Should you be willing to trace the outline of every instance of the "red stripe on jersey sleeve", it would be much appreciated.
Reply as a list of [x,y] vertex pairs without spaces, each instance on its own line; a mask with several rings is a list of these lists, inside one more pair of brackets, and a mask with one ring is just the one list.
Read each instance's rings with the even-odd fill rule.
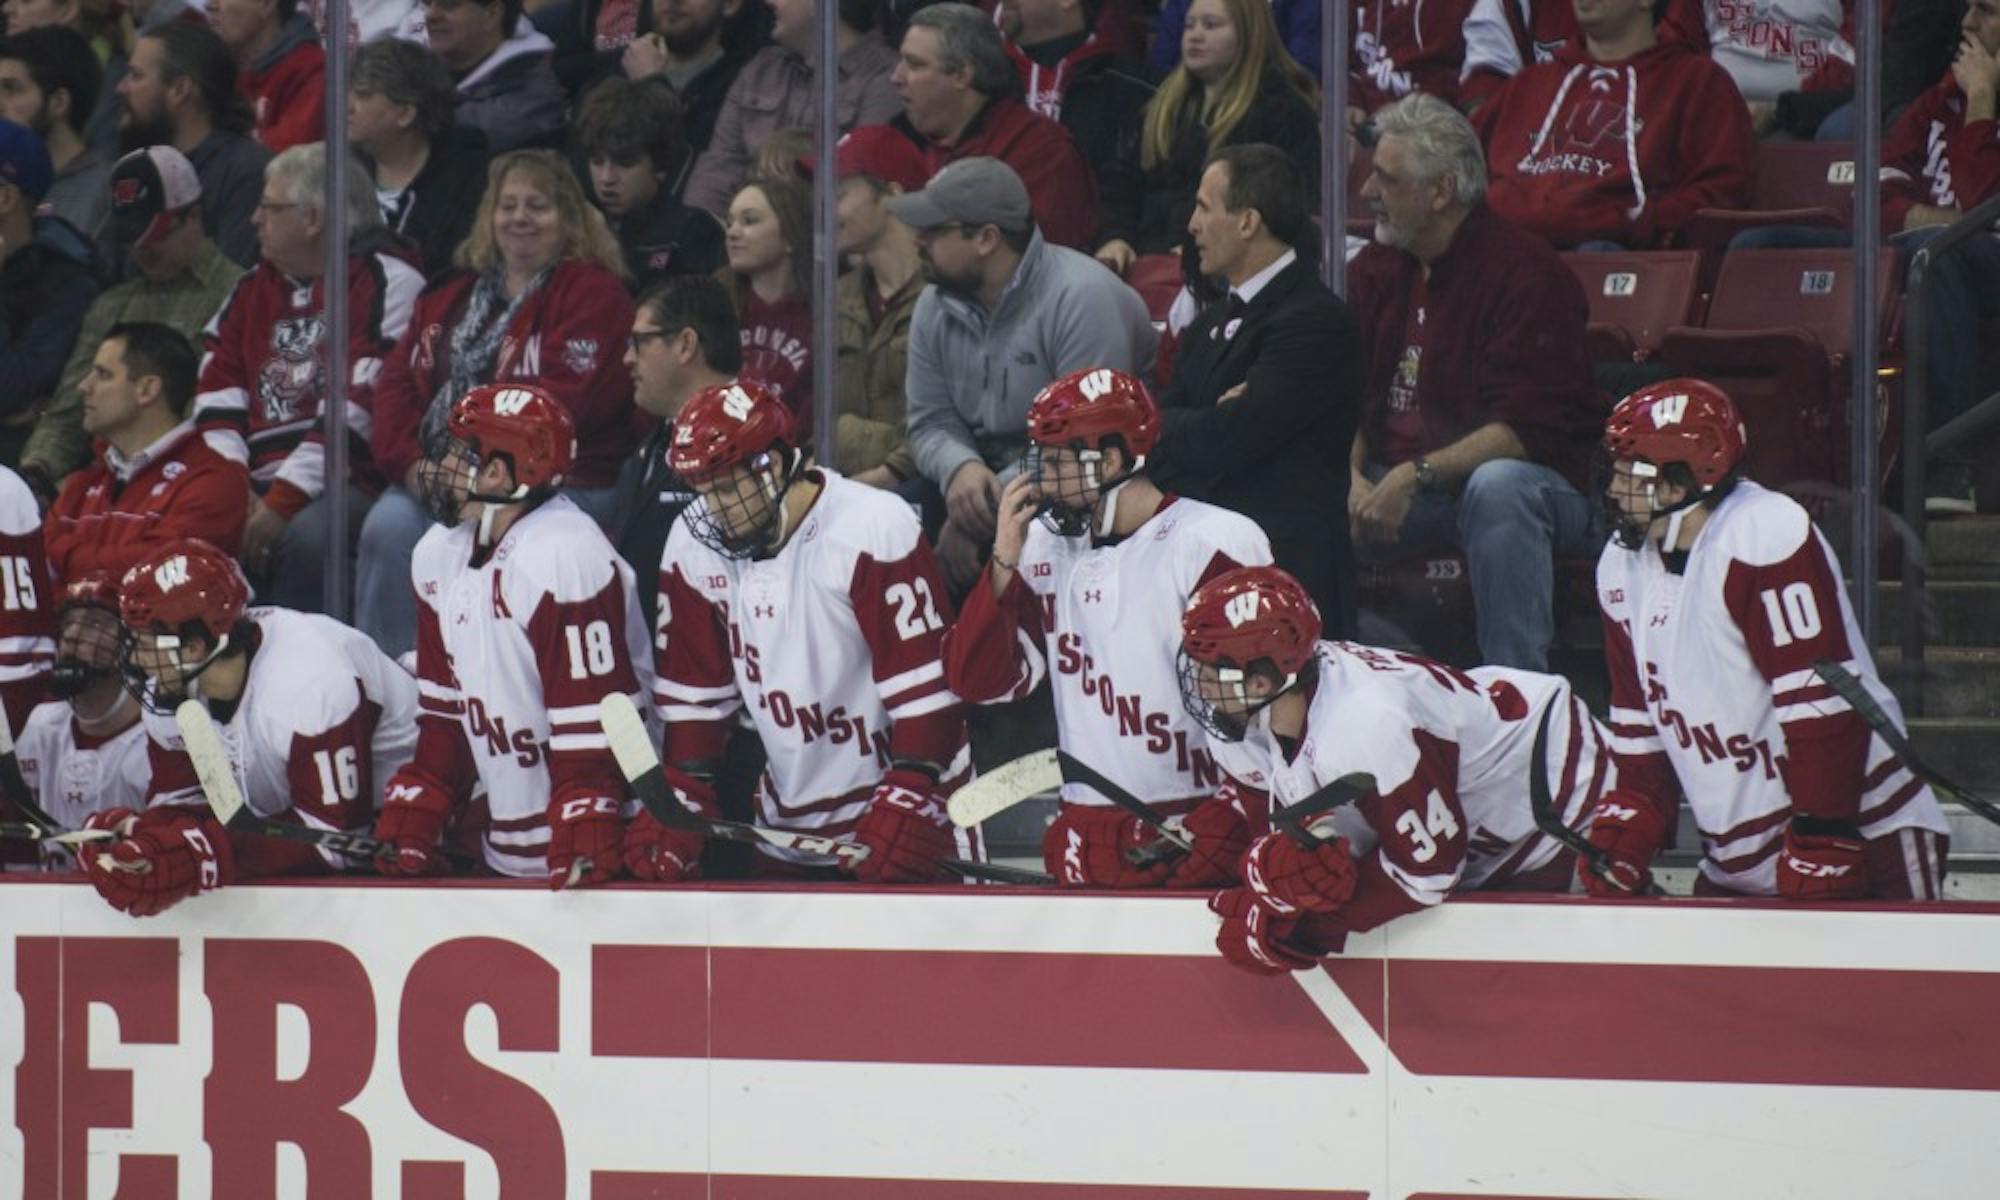
[[1197,589],[1214,579],[1243,565],[1224,552],[1217,551],[1204,568],[1195,585]]
[[372,821],[378,787],[372,776],[372,739],[380,718],[380,706],[358,691],[360,699],[353,710],[330,728],[314,734],[295,733],[288,751],[287,778],[293,808],[336,829],[365,831]]
[[[1436,904],[1454,888],[1462,872],[1467,847],[1466,822],[1457,794],[1459,746],[1418,728],[1410,733],[1419,753],[1416,767],[1409,778],[1360,803],[1360,810],[1376,831],[1379,840],[1376,852],[1366,860],[1387,875],[1387,881],[1418,905]],[[1356,930],[1374,926],[1348,925]]]
[[941,651],[947,685],[960,697],[975,703],[1022,699],[1038,685],[1045,669],[1040,659],[1046,652],[1046,635],[1039,598],[1016,572],[998,599],[994,598],[990,563],[970,590],[965,607],[945,635]]
[[416,647],[419,696],[417,743],[411,761],[401,769],[456,802],[465,799],[478,775],[461,718],[464,707],[459,685],[443,643],[437,612],[419,596],[416,603]]
[[580,601],[562,601],[545,594],[527,620],[527,636],[534,653],[551,727],[547,761],[554,797],[576,794],[624,796],[623,782],[604,732],[596,717],[597,705],[607,693],[636,694],[639,686],[626,647],[626,588],[615,564],[611,564],[610,579],[596,593]]
[[[1641,793],[1667,814],[1670,828],[1677,815],[1682,789],[1662,746],[1657,726],[1652,721],[1649,701],[1628,630],[1623,623],[1601,610],[1604,650],[1610,685],[1608,728],[1621,744],[1612,747],[1612,756],[1619,770],[1619,787]],[[1622,747],[1636,741],[1651,748],[1636,754]]]
[[730,732],[729,720],[741,706],[731,655],[726,606],[717,606],[692,586],[676,564],[660,571],[660,639],[656,646],[656,703],[666,728],[666,763],[677,765],[720,761]]
[[948,591],[928,543],[919,538],[911,552],[901,559],[886,562],[865,554],[858,558],[848,588],[861,634],[871,650],[873,679],[880,690],[892,724],[890,749],[895,760],[928,762],[942,768],[949,764],[966,742],[962,705],[946,683],[943,661],[945,632],[952,619]]

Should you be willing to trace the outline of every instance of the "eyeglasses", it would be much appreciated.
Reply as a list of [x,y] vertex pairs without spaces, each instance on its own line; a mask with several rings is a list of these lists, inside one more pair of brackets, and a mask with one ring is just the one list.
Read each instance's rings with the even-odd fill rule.
[[287,203],[270,201],[260,198],[255,207],[256,211],[272,213],[297,208],[303,206],[298,202]]
[[628,335],[627,347],[628,351],[635,354],[639,353],[648,342],[654,340],[664,340],[677,334],[679,330],[660,329],[656,330],[634,330]]

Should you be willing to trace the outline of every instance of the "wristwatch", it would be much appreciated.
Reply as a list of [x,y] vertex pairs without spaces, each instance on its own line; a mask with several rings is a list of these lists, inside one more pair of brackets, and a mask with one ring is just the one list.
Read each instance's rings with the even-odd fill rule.
[[1426,492],[1434,492],[1439,490],[1440,482],[1434,469],[1427,458],[1419,458],[1416,462],[1414,468],[1415,476],[1419,490]]

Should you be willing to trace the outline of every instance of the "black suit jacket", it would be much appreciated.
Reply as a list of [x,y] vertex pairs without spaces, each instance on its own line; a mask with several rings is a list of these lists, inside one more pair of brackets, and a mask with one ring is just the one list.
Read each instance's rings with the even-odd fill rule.
[[[1231,337],[1228,305],[1212,305],[1184,331],[1169,387],[1162,399],[1163,435],[1150,462],[1152,477],[1165,488],[1234,509],[1258,522],[1271,542],[1276,564],[1298,577],[1320,607],[1327,637],[1346,637],[1353,632],[1354,582],[1346,512],[1350,452],[1360,413],[1363,369],[1358,326],[1346,305],[1317,279],[1313,265],[1303,256],[1276,275],[1246,306]],[[1217,399],[1235,385],[1248,382],[1247,393],[1221,406]]]

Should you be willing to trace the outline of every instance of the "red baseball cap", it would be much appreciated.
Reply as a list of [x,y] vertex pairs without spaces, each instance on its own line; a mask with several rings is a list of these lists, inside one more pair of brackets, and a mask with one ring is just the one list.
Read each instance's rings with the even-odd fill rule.
[[[931,175],[922,153],[910,139],[888,125],[859,126],[842,137],[836,147],[836,160],[839,176],[843,179],[856,174],[868,175],[886,183],[896,183],[907,193],[922,189]],[[798,165],[809,176],[814,172],[815,158],[809,154],[799,156]]]

